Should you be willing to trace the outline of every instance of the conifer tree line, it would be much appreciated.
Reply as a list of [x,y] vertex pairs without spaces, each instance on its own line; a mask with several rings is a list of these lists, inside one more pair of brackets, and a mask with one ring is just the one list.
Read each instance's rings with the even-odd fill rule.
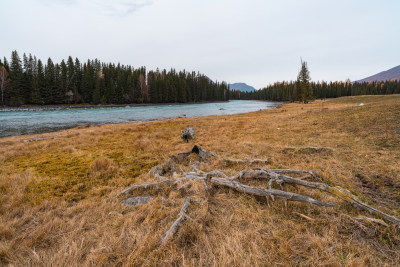
[[333,98],[344,96],[365,95],[400,94],[400,81],[396,80],[381,82],[380,81],[359,83],[358,82],[352,83],[348,80],[345,82],[338,81],[334,82],[311,82],[310,73],[308,69],[307,62],[301,60],[301,67],[296,81],[285,82],[277,82],[262,89],[254,92],[247,92],[231,91],[230,99],[233,99],[283,101],[299,101],[307,104],[310,100],[318,98],[318,99]]
[[[352,83],[348,80],[344,82],[340,81],[330,82],[310,82],[310,86],[312,95],[312,98],[317,99],[334,98],[344,96],[369,95],[400,94],[400,81],[396,80],[382,82],[378,81],[374,82]],[[282,82],[277,82],[264,88],[254,92],[241,92],[233,90],[230,91],[230,99],[257,100],[282,101],[303,101],[302,96],[297,89],[297,85],[298,81],[284,81]]]
[[27,104],[45,105],[50,104],[72,104],[79,103],[102,104],[164,103],[179,103],[209,101],[229,101],[229,88],[225,82],[213,82],[206,76],[197,72],[176,71],[172,69],[168,71],[164,70],[147,71],[145,67],[134,69],[131,65],[126,66],[121,64],[103,63],[96,59],[82,63],[78,58],[74,59],[70,56],[66,61],[62,60],[61,63],[54,63],[50,57],[45,63],[30,54],[23,54],[22,60],[17,51],[13,51],[10,60],[4,57],[0,62],[0,73],[1,105],[17,106]]

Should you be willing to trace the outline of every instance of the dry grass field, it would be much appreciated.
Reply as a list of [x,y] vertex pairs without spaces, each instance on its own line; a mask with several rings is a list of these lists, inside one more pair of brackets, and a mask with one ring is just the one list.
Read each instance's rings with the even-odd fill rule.
[[[215,189],[212,195],[207,197],[202,184],[193,180],[186,191],[173,190],[169,185],[162,189],[133,193],[154,197],[149,203],[139,206],[124,205],[115,195],[128,186],[158,180],[146,173],[152,168],[180,152],[188,151],[196,144],[222,157],[237,158],[272,158],[265,168],[286,168],[319,171],[319,176],[313,180],[347,188],[367,204],[400,218],[400,95],[387,96],[363,96],[314,101],[310,104],[286,104],[280,108],[230,116],[212,116],[197,118],[178,118],[160,121],[76,128],[49,134],[4,138],[0,139],[0,266],[246,266],[398,266],[400,262],[400,228],[391,224],[387,226],[363,221],[357,223],[351,218],[360,215],[375,217],[371,214],[358,210],[342,200],[321,191],[284,185],[284,190],[304,194],[323,201],[334,203],[335,207],[320,208],[297,202],[286,203],[278,198],[269,208],[265,200],[223,188]],[[160,248],[160,239],[176,219],[186,196],[190,196],[192,201],[187,214],[191,219],[186,221],[168,244]],[[221,161],[197,166],[204,171],[221,170],[230,175],[251,167],[241,163],[228,166]],[[306,146],[333,147],[333,153],[300,153],[286,149]],[[196,127],[196,139],[184,144],[180,138],[181,131],[188,126]],[[267,188],[266,181],[245,181],[252,185]],[[39,137],[51,137],[47,139],[28,142],[24,140]]]

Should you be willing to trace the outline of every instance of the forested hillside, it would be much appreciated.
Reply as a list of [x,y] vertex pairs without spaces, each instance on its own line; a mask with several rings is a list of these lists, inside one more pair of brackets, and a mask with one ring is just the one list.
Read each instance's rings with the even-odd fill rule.
[[208,101],[224,101],[229,99],[229,88],[225,82],[213,82],[206,76],[197,72],[176,71],[175,69],[167,70],[155,70],[147,71],[145,67],[136,68],[120,64],[104,63],[96,59],[82,63],[78,58],[74,60],[71,56],[65,61],[63,60],[59,63],[54,63],[50,57],[45,63],[30,54],[23,54],[22,60],[17,51],[13,51],[9,62],[5,57],[0,63],[1,105],[15,105],[34,104],[38,105],[55,104],[69,104],[80,103],[103,104],[159,103],[178,103]]
[[[372,82],[357,83],[352,83],[349,81],[343,82],[339,81],[335,82],[323,82],[311,82],[310,87],[312,92],[313,98],[319,99],[330,98],[334,98],[344,96],[367,95],[390,94],[400,94],[400,81]],[[230,99],[251,99],[260,100],[283,101],[300,101],[301,96],[297,89],[296,81],[292,81],[288,82],[284,81],[275,83],[255,92],[244,92],[230,91]]]
[[257,90],[252,86],[248,85],[245,83],[232,83],[234,84],[229,84],[229,89],[232,90],[237,90],[243,92],[251,92]]

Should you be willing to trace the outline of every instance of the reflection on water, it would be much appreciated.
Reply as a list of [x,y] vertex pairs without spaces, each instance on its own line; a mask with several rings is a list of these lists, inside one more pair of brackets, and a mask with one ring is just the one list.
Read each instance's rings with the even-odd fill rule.
[[180,116],[191,117],[195,117],[211,115],[225,115],[250,112],[262,109],[270,109],[278,106],[282,103],[273,102],[236,100],[232,101],[217,103],[193,104],[158,105],[127,107],[107,107],[85,108],[55,108],[51,109],[43,108],[35,108],[27,110],[6,109],[0,111],[0,137],[47,132],[90,124],[92,125],[122,123],[131,122],[155,120],[171,118]]

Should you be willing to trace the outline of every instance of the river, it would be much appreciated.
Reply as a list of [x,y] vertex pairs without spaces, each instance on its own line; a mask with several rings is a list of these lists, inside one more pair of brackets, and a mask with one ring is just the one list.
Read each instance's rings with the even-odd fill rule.
[[251,112],[263,109],[271,109],[283,104],[276,102],[259,101],[247,100],[233,100],[233,101],[213,103],[185,104],[170,104],[137,106],[115,107],[82,107],[78,108],[58,107],[54,107],[50,108],[46,107],[20,108],[8,108],[0,110],[0,137],[49,132],[90,124],[93,125],[123,123],[155,120],[171,118],[180,116],[187,117],[197,117],[211,115],[226,115]]

